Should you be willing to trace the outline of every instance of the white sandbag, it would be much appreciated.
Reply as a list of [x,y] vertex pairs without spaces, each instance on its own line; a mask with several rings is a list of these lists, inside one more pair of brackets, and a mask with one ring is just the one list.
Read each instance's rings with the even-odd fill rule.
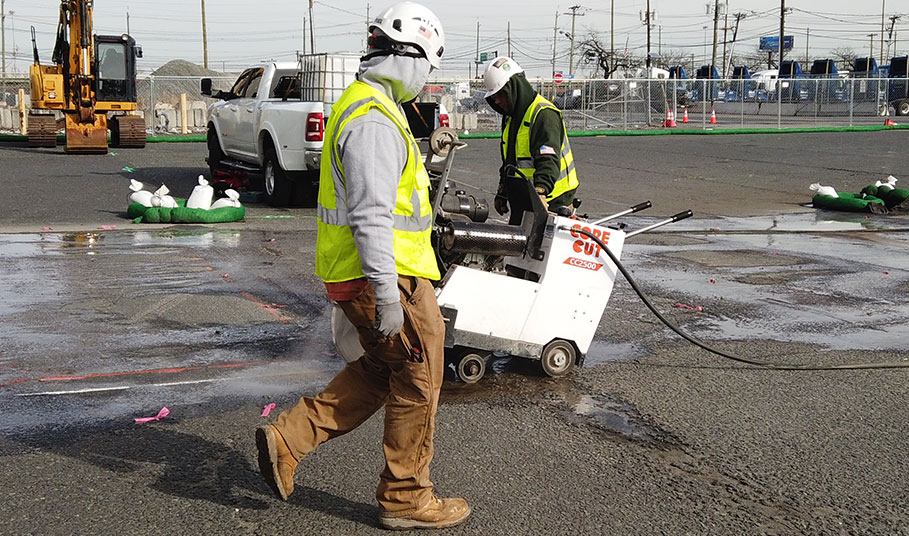
[[818,195],[826,195],[838,198],[838,194],[834,188],[830,186],[823,186],[818,183],[814,183],[809,186],[810,190],[816,191]]
[[199,184],[194,188],[186,203],[186,208],[194,208],[207,210],[211,207],[214,194],[214,190],[203,176],[199,175],[198,180]]
[[241,205],[239,200],[240,194],[235,190],[231,189],[227,189],[225,192],[226,198],[221,198],[217,200],[212,203],[210,208],[213,209],[224,207],[240,207]]
[[131,179],[130,189],[133,191],[128,197],[129,203],[138,203],[147,207],[152,207],[151,200],[153,193],[147,190],[144,190],[144,184],[134,179]]
[[341,308],[337,304],[333,304],[331,316],[331,326],[332,336],[338,351],[342,358],[348,363],[358,360],[365,353],[359,339],[359,334],[356,328],[346,316]]
[[175,199],[169,195],[169,190],[163,183],[160,188],[153,193],[151,200],[151,206],[155,207],[174,208],[178,206]]
[[896,183],[898,179],[892,175],[889,175],[886,182],[882,184],[887,185],[892,188],[896,188]]

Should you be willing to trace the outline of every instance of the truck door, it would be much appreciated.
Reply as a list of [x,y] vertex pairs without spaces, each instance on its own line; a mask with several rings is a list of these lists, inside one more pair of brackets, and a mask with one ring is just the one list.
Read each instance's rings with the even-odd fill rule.
[[237,122],[236,151],[248,157],[255,157],[257,153],[257,126],[258,106],[267,97],[267,86],[261,89],[266,92],[260,99],[259,93],[260,85],[263,79],[264,68],[255,68],[250,74],[249,80],[246,85],[243,98],[237,99],[236,103],[238,107],[237,114]]
[[250,79],[250,76],[255,69],[248,69],[241,74],[230,90],[235,97],[227,101],[223,106],[218,109],[217,113],[219,117],[218,125],[225,152],[228,154],[232,154],[236,153],[239,143],[238,134],[239,131],[238,124],[240,116],[240,103],[244,100],[246,89]]

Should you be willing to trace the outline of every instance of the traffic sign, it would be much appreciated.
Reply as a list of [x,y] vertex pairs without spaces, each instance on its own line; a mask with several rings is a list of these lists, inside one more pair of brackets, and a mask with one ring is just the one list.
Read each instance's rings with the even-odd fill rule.
[[561,83],[563,79],[563,74],[560,72],[555,72],[553,78],[555,83]]

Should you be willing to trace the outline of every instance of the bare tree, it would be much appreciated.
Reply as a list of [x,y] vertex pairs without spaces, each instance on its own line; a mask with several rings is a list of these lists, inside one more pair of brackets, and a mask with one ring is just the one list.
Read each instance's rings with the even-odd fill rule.
[[619,69],[630,69],[640,64],[641,61],[626,55],[622,56],[618,54],[613,58],[609,46],[602,43],[599,35],[594,32],[585,37],[578,45],[582,56],[582,63],[589,64],[594,66],[594,77],[598,74],[601,69],[603,72],[603,77],[608,79]]
[[855,51],[850,47],[838,47],[831,50],[831,56],[842,66],[843,70],[851,70],[853,66],[856,55]]

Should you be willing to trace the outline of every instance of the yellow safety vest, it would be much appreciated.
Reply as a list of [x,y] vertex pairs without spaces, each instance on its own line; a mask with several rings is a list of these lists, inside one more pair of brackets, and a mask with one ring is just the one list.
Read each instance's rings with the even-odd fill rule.
[[440,275],[431,241],[432,208],[429,198],[429,178],[424,168],[418,145],[409,129],[407,120],[392,100],[379,91],[358,80],[350,85],[334,105],[326,127],[322,152],[317,212],[318,216],[316,255],[316,274],[326,282],[341,282],[363,277],[362,265],[348,221],[346,193],[347,178],[341,161],[337,145],[340,134],[350,121],[373,110],[383,113],[397,126],[403,139],[407,144],[407,160],[399,182],[393,216],[394,256],[398,274],[439,280]]
[[[535,171],[530,145],[530,133],[531,127],[539,112],[548,108],[555,110],[561,118],[561,111],[545,98],[538,94],[529,106],[518,128],[515,150],[516,167],[532,182]],[[564,131],[560,149],[560,174],[553,186],[552,190],[547,196],[547,200],[551,201],[568,191],[577,188],[579,184],[572,153],[566,131]],[[507,156],[509,135],[512,119],[509,115],[502,133],[502,148],[503,162]]]

